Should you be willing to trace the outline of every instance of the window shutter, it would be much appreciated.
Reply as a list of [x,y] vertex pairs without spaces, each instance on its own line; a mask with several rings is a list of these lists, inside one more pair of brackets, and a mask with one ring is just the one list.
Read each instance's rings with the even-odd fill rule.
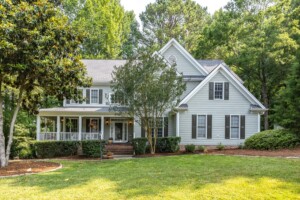
[[225,84],[224,88],[225,86],[224,92],[225,92],[224,96],[224,100],[229,100],[229,82],[225,82],[224,84]]
[[240,139],[245,139],[245,115],[241,115],[240,117],[241,117],[240,121],[241,119],[240,130]]
[[209,100],[213,100],[214,98],[214,82],[209,82]]
[[144,124],[142,120],[141,127],[141,137],[144,138],[145,137],[145,133]]
[[196,139],[197,137],[197,130],[196,132],[197,128],[197,115],[192,115],[192,139]]
[[90,89],[86,89],[86,104],[90,104]]
[[164,137],[168,137],[168,117],[164,117]]
[[225,139],[230,139],[230,115],[225,115]]
[[212,115],[207,115],[207,139],[212,139]]
[[89,127],[90,123],[90,119],[86,119],[86,132],[90,132],[90,125]]
[[102,104],[103,94],[103,92],[101,88],[99,91],[99,104]]

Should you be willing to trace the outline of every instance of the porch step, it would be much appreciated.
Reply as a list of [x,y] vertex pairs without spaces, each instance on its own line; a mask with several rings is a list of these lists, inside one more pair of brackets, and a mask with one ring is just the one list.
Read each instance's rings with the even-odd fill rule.
[[133,155],[133,146],[129,144],[108,144],[110,145],[106,145],[106,151],[109,151],[115,154],[116,155]]

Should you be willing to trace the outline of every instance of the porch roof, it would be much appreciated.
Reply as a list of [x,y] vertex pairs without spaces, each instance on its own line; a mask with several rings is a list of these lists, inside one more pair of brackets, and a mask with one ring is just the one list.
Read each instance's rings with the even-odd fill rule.
[[[58,114],[58,113],[63,115],[66,114],[92,114],[103,114],[114,113],[117,111],[112,108],[107,106],[103,107],[105,106],[101,107],[60,107],[48,108],[40,109],[39,112],[40,115],[54,114]],[[126,108],[121,108],[123,109],[118,109],[118,112],[122,111],[123,112],[127,111],[126,110]]]

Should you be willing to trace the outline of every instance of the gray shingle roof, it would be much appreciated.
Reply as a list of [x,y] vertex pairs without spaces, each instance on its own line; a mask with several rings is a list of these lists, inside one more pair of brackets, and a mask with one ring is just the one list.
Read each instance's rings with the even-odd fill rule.
[[126,60],[87,60],[83,59],[85,60],[81,60],[86,67],[88,76],[92,78],[93,79],[93,83],[109,83],[112,79],[111,74],[114,68],[114,66],[118,66],[117,67],[125,64],[126,62]]

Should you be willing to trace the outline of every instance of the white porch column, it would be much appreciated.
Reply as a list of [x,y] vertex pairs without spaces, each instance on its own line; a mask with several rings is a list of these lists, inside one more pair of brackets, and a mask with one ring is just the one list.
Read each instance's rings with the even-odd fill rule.
[[133,134],[133,138],[135,138],[135,128],[134,130],[135,123],[135,119],[133,117],[132,122],[132,128]]
[[79,116],[79,124],[78,128],[79,126],[79,131],[78,140],[81,140],[82,136],[82,116]]
[[104,116],[101,116],[101,136],[100,134],[101,138],[100,137],[101,140],[104,139]]
[[258,114],[258,123],[257,121],[258,125],[258,130],[256,131],[260,132],[260,131],[261,127],[260,129],[261,123],[260,117],[261,117],[259,112]]
[[179,120],[180,122],[179,116],[179,112],[177,112],[176,115],[176,136],[179,137]]
[[36,128],[36,138],[38,142],[40,139],[39,134],[40,136],[40,129],[41,131],[40,126],[40,117],[41,116],[37,115]]
[[60,116],[57,116],[57,129],[56,140],[59,141],[60,139]]

